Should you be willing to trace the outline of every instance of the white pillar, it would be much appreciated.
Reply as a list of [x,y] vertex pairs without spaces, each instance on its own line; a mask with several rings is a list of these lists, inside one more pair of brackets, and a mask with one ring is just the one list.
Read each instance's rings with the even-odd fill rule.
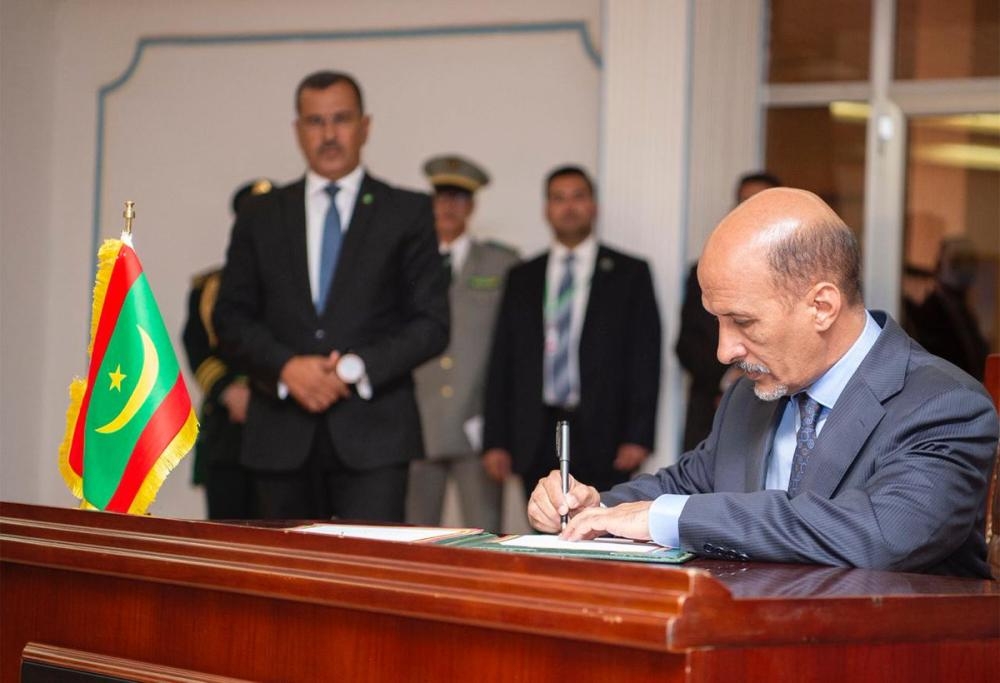
[[601,210],[600,229],[602,239],[629,252],[645,257],[652,267],[663,325],[663,368],[656,456],[646,469],[653,469],[676,458],[681,432],[681,373],[672,349],[676,333],[685,258],[686,181],[689,128],[690,63],[692,3],[688,0],[615,0],[604,4],[604,77],[602,99],[601,165],[599,174]]
[[883,310],[897,318],[901,294],[902,245],[905,184],[906,120],[901,110],[889,97],[889,87],[892,79],[895,15],[895,0],[877,0],[872,6],[872,34],[877,37],[871,43],[871,111],[866,132],[863,255],[863,279],[866,304],[869,308]]
[[720,219],[733,207],[735,182],[741,174],[761,168],[763,163],[763,133],[761,103],[764,57],[764,0],[699,0],[694,5],[690,140],[690,151],[687,235],[687,260],[693,261],[697,259],[708,236]]

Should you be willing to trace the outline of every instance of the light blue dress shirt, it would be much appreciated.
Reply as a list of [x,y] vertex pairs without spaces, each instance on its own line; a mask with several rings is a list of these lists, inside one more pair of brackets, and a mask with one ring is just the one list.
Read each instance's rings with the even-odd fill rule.
[[[845,387],[877,340],[881,329],[870,313],[866,313],[866,322],[862,333],[846,353],[825,373],[806,389],[807,394],[822,406],[816,429],[818,437],[830,412]],[[788,401],[778,426],[768,458],[765,489],[787,490],[800,418],[794,401]],[[658,544],[671,547],[680,547],[679,518],[689,495],[663,494],[654,500],[649,513],[649,530],[651,538]]]

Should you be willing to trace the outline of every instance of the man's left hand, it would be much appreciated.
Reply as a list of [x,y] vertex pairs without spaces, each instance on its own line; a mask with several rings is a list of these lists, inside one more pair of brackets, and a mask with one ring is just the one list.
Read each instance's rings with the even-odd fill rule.
[[230,421],[237,424],[242,424],[246,422],[246,417],[250,396],[250,389],[245,379],[239,379],[234,381],[221,392],[220,397],[220,401],[227,409]]
[[614,469],[618,471],[630,472],[638,468],[648,456],[650,452],[646,447],[637,444],[626,443],[619,445],[613,465]]
[[653,501],[640,501],[620,504],[609,508],[591,507],[582,510],[570,519],[565,529],[559,534],[560,538],[567,540],[588,540],[607,534],[637,540],[650,540],[649,528],[649,510]]

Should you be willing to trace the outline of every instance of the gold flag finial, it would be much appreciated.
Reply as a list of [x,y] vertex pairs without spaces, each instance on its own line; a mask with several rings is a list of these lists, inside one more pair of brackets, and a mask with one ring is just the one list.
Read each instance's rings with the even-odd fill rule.
[[123,216],[125,220],[124,232],[130,236],[132,232],[132,223],[136,216],[135,209],[135,201],[125,201],[124,204],[125,208],[124,209]]

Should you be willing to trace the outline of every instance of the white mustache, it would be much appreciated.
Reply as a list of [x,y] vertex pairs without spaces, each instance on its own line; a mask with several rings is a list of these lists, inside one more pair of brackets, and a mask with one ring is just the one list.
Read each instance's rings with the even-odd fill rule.
[[771,374],[770,370],[766,365],[750,363],[746,361],[739,361],[734,365],[744,372],[749,372],[761,374]]

